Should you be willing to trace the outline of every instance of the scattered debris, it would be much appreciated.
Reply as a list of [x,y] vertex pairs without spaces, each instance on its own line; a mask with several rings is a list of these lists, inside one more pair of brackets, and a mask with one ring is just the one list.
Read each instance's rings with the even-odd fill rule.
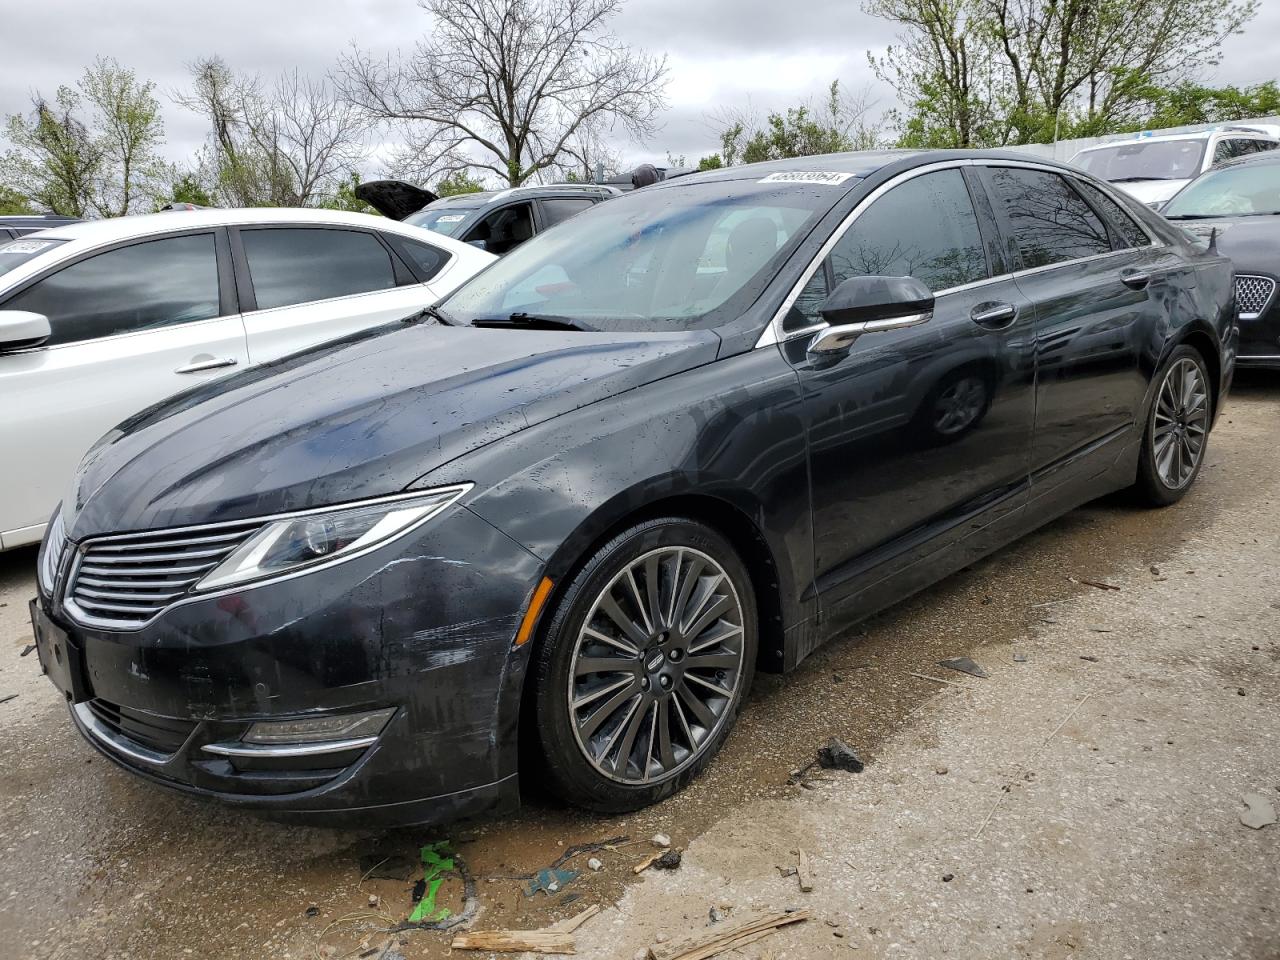
[[832,737],[825,746],[818,750],[818,761],[823,769],[839,769],[847,772],[858,773],[863,771],[865,765],[850,746],[838,737]]
[[32,651],[36,649],[35,644],[30,644],[25,646],[22,650],[19,655],[21,657],[25,657],[29,655]]
[[[408,920],[390,926],[386,932],[396,933],[408,930],[448,930],[472,920],[480,908],[474,881],[461,854],[449,852],[449,841],[441,841],[423,846],[419,853],[423,866],[423,876],[414,886],[416,907]],[[444,879],[444,873],[456,872],[463,882],[463,910],[455,915],[448,908],[435,909],[435,895]]]
[[316,904],[311,904],[305,911],[305,916],[313,918],[319,915],[320,910]]
[[525,891],[527,896],[533,896],[541,891],[549,895],[557,893],[579,876],[579,872],[574,870],[565,870],[552,867],[539,870],[527,884]]
[[6,703],[17,698],[20,694],[15,693],[0,698],[0,704]]
[[965,684],[951,680],[935,677],[916,672],[911,672],[910,675],[917,678],[927,680],[934,682],[963,688],[967,688]]
[[813,878],[811,866],[809,858],[807,854],[802,848],[797,851],[797,875],[800,891],[804,893],[812,892],[813,888]]
[[667,848],[671,846],[671,840],[669,836],[663,833],[658,833],[651,838],[651,842],[656,845],[663,848]]
[[1241,798],[1247,809],[1240,817],[1241,822],[1246,826],[1256,830],[1277,822],[1276,810],[1271,800],[1267,797],[1258,793],[1246,793]]
[[1096,633],[1103,634],[1108,634],[1115,632],[1109,628],[1094,627],[1090,627],[1091,631]]
[[572,933],[601,911],[599,905],[593,904],[574,916],[551,925],[545,930],[561,933]]
[[671,850],[669,849],[661,854],[652,864],[655,869],[668,870],[673,870],[678,869],[681,864],[682,858],[682,853],[678,850]]
[[373,852],[361,857],[358,865],[362,873],[360,884],[369,879],[376,879],[409,882],[421,871],[421,859],[396,853]]
[[1161,572],[1160,568],[1156,565],[1152,564],[1149,569],[1150,573],[1154,576],[1160,576]]
[[957,657],[939,661],[939,666],[985,679],[991,677],[988,672],[969,657]]
[[[427,886],[426,880],[420,878],[415,883],[411,892],[411,900],[416,904],[420,902],[426,894]],[[376,906],[377,900],[377,896],[370,896],[371,906]]]
[[638,875],[646,870],[660,858],[664,854],[661,852],[655,852],[644,859],[633,867],[633,873]]
[[600,871],[603,867],[602,861],[597,858],[593,857],[588,859],[587,864],[588,868],[594,872]]
[[718,904],[711,907],[708,914],[710,922],[713,924],[722,922],[727,919],[732,910],[732,906],[725,904]]
[[1095,656],[1091,655],[1081,655],[1079,659],[1086,661],[1095,663],[1099,662],[1099,658]]
[[935,770],[936,775],[946,775],[949,771],[948,767],[944,766],[938,766]]
[[[413,902],[416,903],[422,900],[426,887],[425,881],[418,881],[422,886],[420,890],[416,883],[413,892]],[[371,894],[368,898],[368,906],[375,909],[379,904],[379,896]]]
[[1024,663],[1028,662],[1028,657],[1026,653],[1020,652],[1016,652],[1011,656],[1014,663]]
[[784,866],[776,865],[776,869],[779,871],[782,878],[788,878],[797,874],[797,869],[793,866]]
[[772,934],[780,927],[808,920],[810,916],[805,910],[783,913],[759,915],[736,922],[698,931],[681,940],[668,943],[657,943],[649,947],[648,960],[703,960],[757,941]]
[[1091,586],[1098,589],[1110,591],[1118,591],[1122,589],[1119,586],[1104,582],[1090,579],[1069,577],[1070,581],[1084,585]]
[[489,931],[464,933],[455,935],[450,945],[452,949],[506,953],[517,953],[528,952],[546,954],[575,954],[576,940],[572,934],[549,931]]
[[1237,688],[1237,694],[1240,696],[1246,696],[1246,692],[1244,688]]
[[951,882],[954,878],[954,875],[950,873],[945,873],[947,874],[943,874],[941,878],[942,882],[947,883]]

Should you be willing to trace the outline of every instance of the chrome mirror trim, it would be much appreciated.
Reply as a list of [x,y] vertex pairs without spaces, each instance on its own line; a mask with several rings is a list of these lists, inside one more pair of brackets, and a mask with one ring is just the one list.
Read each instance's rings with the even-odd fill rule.
[[827,356],[844,352],[863,334],[881,332],[906,328],[926,322],[932,317],[932,310],[908,315],[826,327],[817,332],[807,348],[808,353],[820,356]]

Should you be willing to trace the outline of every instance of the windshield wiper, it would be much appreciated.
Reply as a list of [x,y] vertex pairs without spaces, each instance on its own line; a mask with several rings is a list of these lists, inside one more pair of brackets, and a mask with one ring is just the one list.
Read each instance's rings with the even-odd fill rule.
[[1126,177],[1112,178],[1107,182],[1115,183],[1153,181],[1165,181],[1185,178],[1162,176],[1128,176]]
[[1179,215],[1165,215],[1165,218],[1171,220],[1190,220],[1207,219],[1220,217],[1233,216],[1229,214],[1181,214]]
[[471,325],[475,327],[490,327],[507,328],[516,327],[545,330],[562,330],[593,331],[595,328],[581,322],[558,316],[533,314],[521,311],[517,311],[504,318],[481,318],[473,320]]
[[433,319],[444,325],[457,325],[449,316],[437,307],[433,305],[419,310],[412,314],[401,318],[400,322],[406,324],[410,324],[419,322],[425,319]]

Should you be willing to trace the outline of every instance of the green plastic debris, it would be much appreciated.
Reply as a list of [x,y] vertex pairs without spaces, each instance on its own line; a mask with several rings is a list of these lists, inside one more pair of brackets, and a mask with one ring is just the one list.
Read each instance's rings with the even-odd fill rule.
[[448,840],[422,846],[420,853],[425,875],[420,883],[424,893],[409,918],[410,923],[436,922],[446,919],[452,914],[448,908],[436,909],[436,896],[445,874],[454,870],[455,866],[452,856],[441,856],[448,853]]

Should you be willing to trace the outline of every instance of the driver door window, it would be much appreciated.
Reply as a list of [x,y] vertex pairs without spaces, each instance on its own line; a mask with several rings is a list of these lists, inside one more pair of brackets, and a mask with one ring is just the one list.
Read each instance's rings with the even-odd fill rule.
[[489,214],[473,227],[463,239],[468,242],[483,241],[485,250],[499,256],[503,255],[532,237],[534,233],[531,204],[527,202],[509,205]]
[[799,329],[823,322],[818,309],[831,291],[844,280],[858,275],[913,276],[935,293],[989,277],[989,271],[977,218],[962,173],[955,168],[916,177],[892,189],[863,212],[838,242],[827,259],[802,290],[785,322],[785,329]]

